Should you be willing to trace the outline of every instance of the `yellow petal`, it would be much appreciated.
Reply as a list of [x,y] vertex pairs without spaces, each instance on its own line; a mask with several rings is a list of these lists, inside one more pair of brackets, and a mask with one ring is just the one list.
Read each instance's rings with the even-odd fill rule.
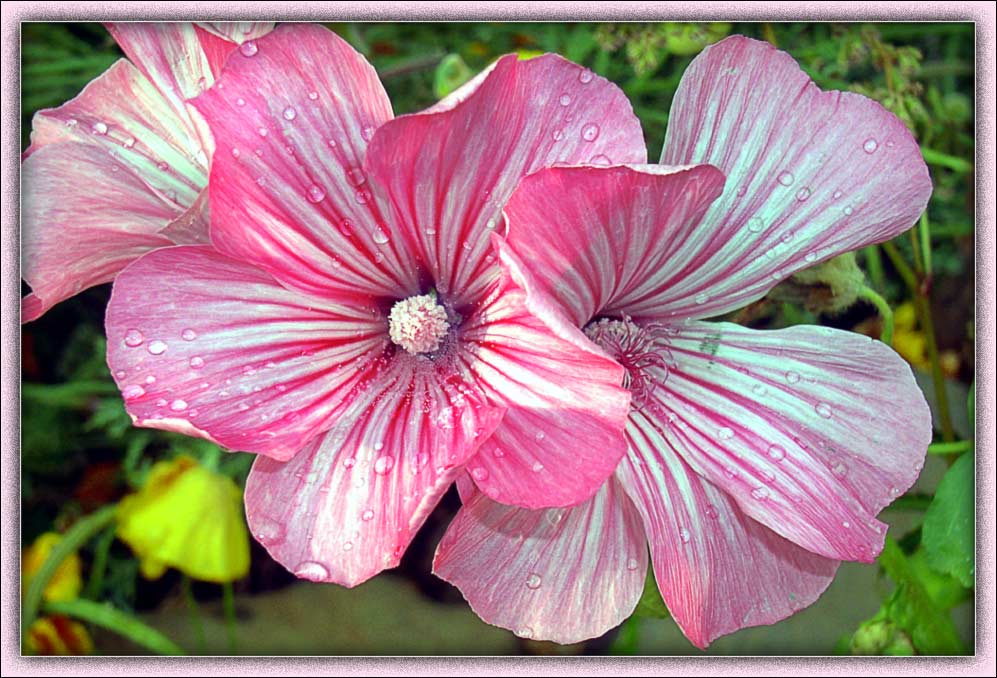
[[63,616],[50,616],[36,619],[29,629],[25,641],[26,646],[30,653],[37,655],[86,655],[94,653],[92,640],[83,624]]
[[[77,552],[72,552],[59,566],[43,591],[43,599],[47,601],[65,601],[77,598],[82,588],[82,564]],[[46,532],[39,536],[22,554],[22,590],[26,590],[34,576],[49,556],[52,550],[62,538],[60,534],[53,532]]]
[[157,578],[169,567],[173,567],[195,579],[222,583],[245,577],[249,568],[249,540],[243,512],[241,491],[231,479],[205,468],[188,456],[154,464],[144,488],[124,498],[118,505],[118,537],[128,544],[140,559],[142,575],[148,578]]

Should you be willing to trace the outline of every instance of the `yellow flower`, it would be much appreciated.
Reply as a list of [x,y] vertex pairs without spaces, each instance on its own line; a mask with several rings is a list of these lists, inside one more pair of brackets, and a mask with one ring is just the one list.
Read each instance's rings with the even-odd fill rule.
[[29,628],[25,642],[30,653],[36,655],[82,655],[93,654],[93,642],[86,629],[81,623],[60,615],[37,618]]
[[[65,601],[77,598],[82,588],[81,561],[77,553],[73,552],[62,561],[43,591],[43,600],[48,601]],[[22,590],[27,590],[31,581],[62,537],[56,532],[47,532],[40,535],[22,554]]]
[[160,577],[168,567],[173,567],[195,579],[220,583],[228,582],[244,577],[249,570],[249,538],[243,514],[241,491],[232,480],[202,466],[191,457],[182,456],[172,460],[160,462],[154,465],[145,484],[138,492],[124,498],[119,504],[117,512],[118,525],[117,534],[139,556],[142,575],[150,580]]
[[930,369],[930,362],[927,357],[926,340],[924,333],[917,329],[916,311],[912,302],[905,302],[897,307],[894,311],[894,323],[895,327],[892,346],[900,355],[912,365],[924,370]]

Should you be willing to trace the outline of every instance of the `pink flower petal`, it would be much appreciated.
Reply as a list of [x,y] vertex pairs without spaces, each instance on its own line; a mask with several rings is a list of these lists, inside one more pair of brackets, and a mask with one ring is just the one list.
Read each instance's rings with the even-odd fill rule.
[[274,22],[199,22],[197,26],[221,38],[233,43],[240,44],[249,40],[257,40],[273,30]]
[[775,331],[758,331],[727,323],[689,322],[667,336],[669,371],[656,373],[657,386],[645,408],[658,420],[667,422],[660,435],[698,474],[732,496],[745,513],[791,541],[828,558],[871,562],[881,550],[886,526],[876,519],[876,513],[912,485],[922,466],[931,435],[930,412],[907,364],[888,347],[867,337],[828,328],[801,326]]
[[615,480],[611,479],[587,502],[572,508],[531,511],[500,505],[479,492],[469,499],[452,523],[437,550],[433,573],[459,588],[476,613],[486,622],[512,630],[521,637],[571,643],[598,636],[619,624],[631,614],[640,598],[647,570],[647,550],[638,512]]
[[534,509],[575,505],[591,497],[612,473],[625,452],[624,429],[629,408],[629,392],[621,387],[624,370],[547,304],[543,295],[537,294],[528,273],[508,250],[500,248],[505,275],[462,328],[467,365],[490,400],[507,408],[502,423],[469,466],[469,472],[482,492],[501,503]]
[[421,293],[418,267],[390,235],[375,204],[363,165],[367,144],[375,129],[392,117],[389,102],[373,68],[343,40],[320,25],[282,25],[260,40],[244,43],[229,60],[217,86],[191,102],[207,119],[217,144],[211,179],[212,242],[220,251],[263,268],[280,281],[304,291],[324,295],[336,290],[352,293],[360,289],[398,298]]
[[670,294],[669,280],[684,264],[674,255],[697,229],[702,215],[723,189],[724,176],[712,166],[701,166],[679,170],[651,165],[631,166],[556,168],[540,171],[524,179],[505,208],[509,225],[508,246],[530,264],[541,289],[561,304],[574,323],[582,327],[597,314],[629,313],[632,306],[651,307]]
[[521,62],[512,55],[501,58],[484,79],[468,84],[469,89],[435,107],[438,112],[404,116],[386,124],[375,134],[366,163],[373,182],[385,192],[374,191],[399,236],[418,257],[439,289],[454,294],[458,303],[468,303],[479,297],[488,278],[481,273],[489,266],[489,234],[501,226],[501,211],[522,176],[556,163],[577,164],[611,158],[615,162],[645,162],[646,150],[640,127],[624,94],[615,85],[553,54]]
[[156,250],[119,273],[107,311],[108,363],[124,396],[126,408],[137,425],[205,437],[231,449],[257,452],[282,460],[290,458],[317,434],[327,429],[344,403],[348,405],[383,368],[387,344],[386,321],[365,298],[357,298],[343,304],[285,289],[261,270],[221,255],[208,246],[185,246]]
[[156,232],[176,214],[176,209],[167,205],[134,173],[123,168],[101,148],[77,143],[63,143],[40,147],[22,163],[22,276],[33,292],[22,300],[22,323],[37,319],[55,304],[89,287],[109,281],[132,260],[153,249],[171,245],[170,241]]
[[673,102],[662,159],[664,165],[713,164],[728,177],[725,191],[706,214],[702,226],[691,233],[674,257],[683,264],[670,278],[670,302],[633,308],[634,315],[653,312],[662,316],[709,317],[733,310],[763,296],[775,283],[812,264],[871,243],[885,241],[910,228],[926,206],[932,185],[915,140],[901,121],[877,103],[858,94],[820,91],[790,56],[763,42],[736,36],[706,48],[686,70]]
[[745,627],[774,623],[813,603],[830,583],[839,563],[814,554],[786,540],[750,518],[724,492],[701,478],[669,447],[666,421],[657,421],[653,413],[634,412],[628,431],[631,451],[616,473],[640,514],[651,545],[651,554],[657,583],[671,614],[689,640],[701,649],[720,636]]
[[245,498],[251,531],[273,557],[302,578],[354,586],[397,563],[412,537],[482,440],[488,436],[501,419],[501,409],[484,405],[472,388],[455,377],[443,381],[432,363],[409,355],[395,358],[389,369],[358,392],[332,429],[286,464],[263,458],[257,459],[247,483]]

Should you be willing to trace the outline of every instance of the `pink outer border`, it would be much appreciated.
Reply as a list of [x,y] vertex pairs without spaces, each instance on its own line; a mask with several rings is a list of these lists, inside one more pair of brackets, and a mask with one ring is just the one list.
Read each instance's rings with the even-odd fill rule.
[[[2,225],[2,335],[3,397],[0,401],[0,431],[2,435],[2,596],[0,618],[4,675],[200,675],[209,670],[215,675],[342,673],[346,675],[370,675],[386,672],[419,675],[540,675],[661,674],[713,675],[719,670],[731,675],[808,675],[829,672],[852,675],[891,675],[911,670],[938,675],[993,675],[995,612],[994,546],[995,524],[995,295],[995,107],[995,6],[989,2],[865,2],[861,3],[723,2],[706,3],[532,2],[330,2],[326,3],[158,2],[111,3],[5,2],[2,23],[3,50],[0,77],[3,86]],[[635,21],[669,20],[886,21],[976,21],[977,42],[977,187],[977,276],[978,406],[977,429],[978,546],[977,656],[970,658],[620,658],[426,658],[183,658],[171,659],[119,658],[59,659],[19,657],[19,399],[6,394],[19,393],[19,283],[18,268],[19,50],[20,22],[36,20],[97,21],[111,19],[178,20],[188,19],[331,20],[602,20]]]

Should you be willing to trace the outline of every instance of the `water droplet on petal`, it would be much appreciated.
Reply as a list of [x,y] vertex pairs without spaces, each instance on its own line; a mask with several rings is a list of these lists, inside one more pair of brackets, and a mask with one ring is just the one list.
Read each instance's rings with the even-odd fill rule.
[[285,120],[290,121],[294,120],[297,116],[297,111],[293,107],[289,106],[283,110],[282,115]]
[[778,182],[784,186],[789,186],[793,183],[795,179],[794,175],[790,172],[786,171],[782,171],[777,178]]
[[808,252],[804,258],[806,262],[811,263],[815,262],[818,258],[818,254],[815,252]]
[[795,384],[799,382],[801,377],[799,373],[791,370],[785,373],[785,378],[787,382],[791,384]]
[[765,226],[763,220],[759,217],[753,217],[747,221],[747,227],[749,231],[755,233],[759,233],[763,231]]
[[601,130],[598,125],[594,123],[589,123],[582,128],[581,133],[582,138],[586,141],[591,142],[597,139]]
[[172,411],[177,412],[182,412],[188,408],[188,403],[181,399],[176,399],[171,402],[169,406]]
[[108,126],[104,123],[99,121],[92,124],[92,132],[97,135],[106,135],[108,131]]
[[696,294],[694,299],[695,303],[701,305],[707,303],[709,300],[709,295],[703,292]]
[[528,577],[526,581],[526,585],[529,589],[534,590],[539,589],[542,584],[542,578],[539,574],[535,573],[531,573]]
[[351,167],[346,169],[346,177],[351,186],[355,187],[359,187],[367,181],[367,175],[361,167]]
[[719,518],[719,511],[717,507],[712,504],[708,504],[705,509],[705,513],[709,518],[714,519]]
[[193,369],[200,369],[204,367],[205,361],[199,356],[193,356],[189,362],[189,366]]
[[128,137],[122,142],[122,146],[127,149],[134,147],[136,140],[132,137]]
[[629,558],[627,562],[626,566],[628,570],[632,571],[636,570],[639,566],[639,561],[635,558]]
[[561,106],[569,106],[572,100],[569,94],[565,93],[560,96],[558,101]]
[[369,141],[373,138],[376,130],[375,127],[369,125],[364,127],[361,134],[364,140]]
[[369,521],[373,519],[375,514],[373,510],[367,509],[362,513],[361,518],[365,522]]
[[316,184],[312,184],[307,190],[307,197],[310,202],[314,203],[318,203],[325,199],[326,195],[324,189]]
[[679,533],[680,538],[683,543],[689,543],[691,539],[691,535],[688,529],[684,528],[680,528]]
[[557,129],[552,132],[552,137],[555,141],[559,141],[563,139],[564,133],[562,129]]
[[161,355],[167,350],[168,346],[166,343],[160,340],[154,340],[148,345],[147,349],[150,354],[155,355]]
[[145,389],[139,385],[129,385],[122,390],[122,395],[125,400],[132,400],[145,395]]
[[853,207],[849,206],[845,206],[842,211],[842,213],[846,216],[851,216],[853,213]]
[[583,69],[579,74],[578,79],[582,84],[586,84],[592,81],[594,74],[591,70],[587,69]]
[[543,470],[544,469],[544,465],[540,462],[535,462],[532,466],[531,468],[533,472],[539,472]]
[[192,341],[196,339],[198,335],[197,335],[196,331],[190,328],[187,328],[181,331],[181,338],[185,341]]
[[829,419],[832,415],[832,411],[830,407],[827,403],[821,402],[816,404],[814,408],[818,415],[825,419]]
[[799,190],[796,195],[796,199],[801,202],[806,201],[810,197],[811,193],[811,188],[804,187]]
[[878,148],[878,142],[873,138],[867,138],[863,145],[863,150],[868,154],[873,154]]
[[307,96],[311,100],[317,100],[319,96],[318,92],[314,91],[310,91]]
[[389,236],[386,231],[379,227],[374,229],[371,235],[373,242],[380,245],[387,244],[390,240]]
[[343,549],[344,551],[348,551],[352,550],[354,545],[351,541],[346,541],[343,545]]
[[775,461],[780,461],[784,459],[786,455],[785,449],[779,445],[773,444],[768,447],[767,453],[770,458]]
[[376,459],[374,466],[374,471],[379,475],[384,475],[389,472],[394,465],[394,458],[389,455],[384,455]]
[[731,428],[727,427],[723,427],[717,430],[717,437],[722,440],[731,440],[734,436],[734,432]]
[[843,463],[839,461],[834,464],[831,469],[833,474],[838,477],[842,478],[846,476],[848,471],[847,466]]
[[590,159],[590,164],[597,166],[608,166],[612,164],[611,159],[607,156],[603,154],[597,154]]
[[770,495],[769,489],[763,486],[759,486],[751,491],[751,496],[758,500],[763,500],[767,499]]
[[477,481],[485,481],[489,476],[488,470],[482,467],[477,467],[473,469],[472,468],[471,473],[472,477]]
[[142,332],[136,329],[129,329],[126,333],[124,339],[125,344],[130,347],[136,347],[141,345],[144,341],[144,336]]
[[325,566],[320,563],[313,561],[305,561],[297,566],[294,571],[297,577],[314,581],[325,581],[329,576],[329,571]]
[[240,45],[239,50],[242,55],[246,57],[252,57],[258,53],[258,47],[254,41],[250,40],[245,42]]

